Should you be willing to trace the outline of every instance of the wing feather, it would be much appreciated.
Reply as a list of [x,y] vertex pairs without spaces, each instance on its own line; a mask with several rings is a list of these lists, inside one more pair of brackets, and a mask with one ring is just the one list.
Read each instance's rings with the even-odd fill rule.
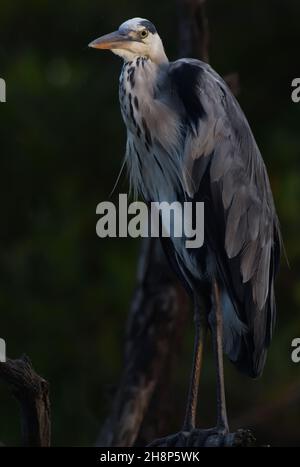
[[280,237],[279,226],[265,165],[246,119],[239,105],[223,80],[210,66],[200,61],[183,59],[171,64],[169,74],[182,105],[182,115],[185,125],[189,130],[184,138],[183,161],[183,169],[186,191],[194,199],[208,200],[210,213],[205,213],[207,241],[217,257],[218,271],[238,317],[249,329],[248,336],[239,335],[239,339],[244,339],[244,344],[236,363],[255,376],[261,371],[265,360],[265,348],[271,331],[267,328],[274,325],[275,317],[275,303],[273,291],[273,283],[280,252]]

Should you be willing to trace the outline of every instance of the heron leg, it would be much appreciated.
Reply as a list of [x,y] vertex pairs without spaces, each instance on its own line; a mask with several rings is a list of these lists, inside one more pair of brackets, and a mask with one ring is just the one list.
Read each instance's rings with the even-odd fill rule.
[[219,284],[218,286],[216,279],[213,279],[212,286],[213,307],[214,313],[212,330],[214,351],[216,360],[217,396],[217,427],[218,429],[227,433],[229,432],[226,405],[224,376],[223,353],[223,319],[221,305]]
[[193,358],[192,371],[190,381],[188,396],[187,405],[183,427],[183,431],[190,431],[195,429],[196,419],[196,415],[200,377],[203,359],[204,348],[207,329],[207,324],[206,319],[202,318],[199,306],[195,304],[194,322],[195,320],[195,336]]

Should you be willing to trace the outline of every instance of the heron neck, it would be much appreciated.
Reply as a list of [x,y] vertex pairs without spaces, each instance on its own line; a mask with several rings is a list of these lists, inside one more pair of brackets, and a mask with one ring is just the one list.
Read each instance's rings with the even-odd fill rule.
[[150,60],[155,64],[159,66],[168,64],[169,62],[168,58],[163,48],[152,55]]

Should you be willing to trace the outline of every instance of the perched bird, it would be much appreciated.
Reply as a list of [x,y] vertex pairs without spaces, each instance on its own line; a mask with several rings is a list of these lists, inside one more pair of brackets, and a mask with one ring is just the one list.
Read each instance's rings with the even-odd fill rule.
[[162,238],[163,245],[170,262],[193,299],[195,314],[195,341],[193,365],[183,432],[195,429],[195,423],[198,389],[206,330],[211,329],[216,359],[217,381],[217,433],[228,433],[223,367],[223,350],[239,370],[255,378],[261,374],[265,364],[267,349],[271,341],[276,315],[274,291],[274,279],[279,266],[281,243],[280,231],[266,168],[248,123],[241,108],[224,81],[207,63],[193,59],[183,59],[169,63],[161,40],[154,25],[148,20],[137,18],[124,22],[117,31],[94,40],[89,46],[98,49],[108,49],[123,58],[124,62],[120,78],[120,105],[127,132],[126,160],[133,189],[147,201],[205,202],[205,244],[199,249],[186,249],[185,238]]

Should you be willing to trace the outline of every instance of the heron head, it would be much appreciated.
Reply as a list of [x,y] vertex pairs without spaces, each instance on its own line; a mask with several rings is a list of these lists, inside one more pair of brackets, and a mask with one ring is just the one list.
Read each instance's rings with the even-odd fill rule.
[[95,40],[89,44],[89,47],[100,49],[108,49],[120,56],[126,61],[131,61],[138,57],[145,57],[158,64],[163,63],[168,61],[164,49],[163,45],[154,25],[148,20],[140,18],[134,18],[123,23],[118,30],[109,34],[103,36]]

